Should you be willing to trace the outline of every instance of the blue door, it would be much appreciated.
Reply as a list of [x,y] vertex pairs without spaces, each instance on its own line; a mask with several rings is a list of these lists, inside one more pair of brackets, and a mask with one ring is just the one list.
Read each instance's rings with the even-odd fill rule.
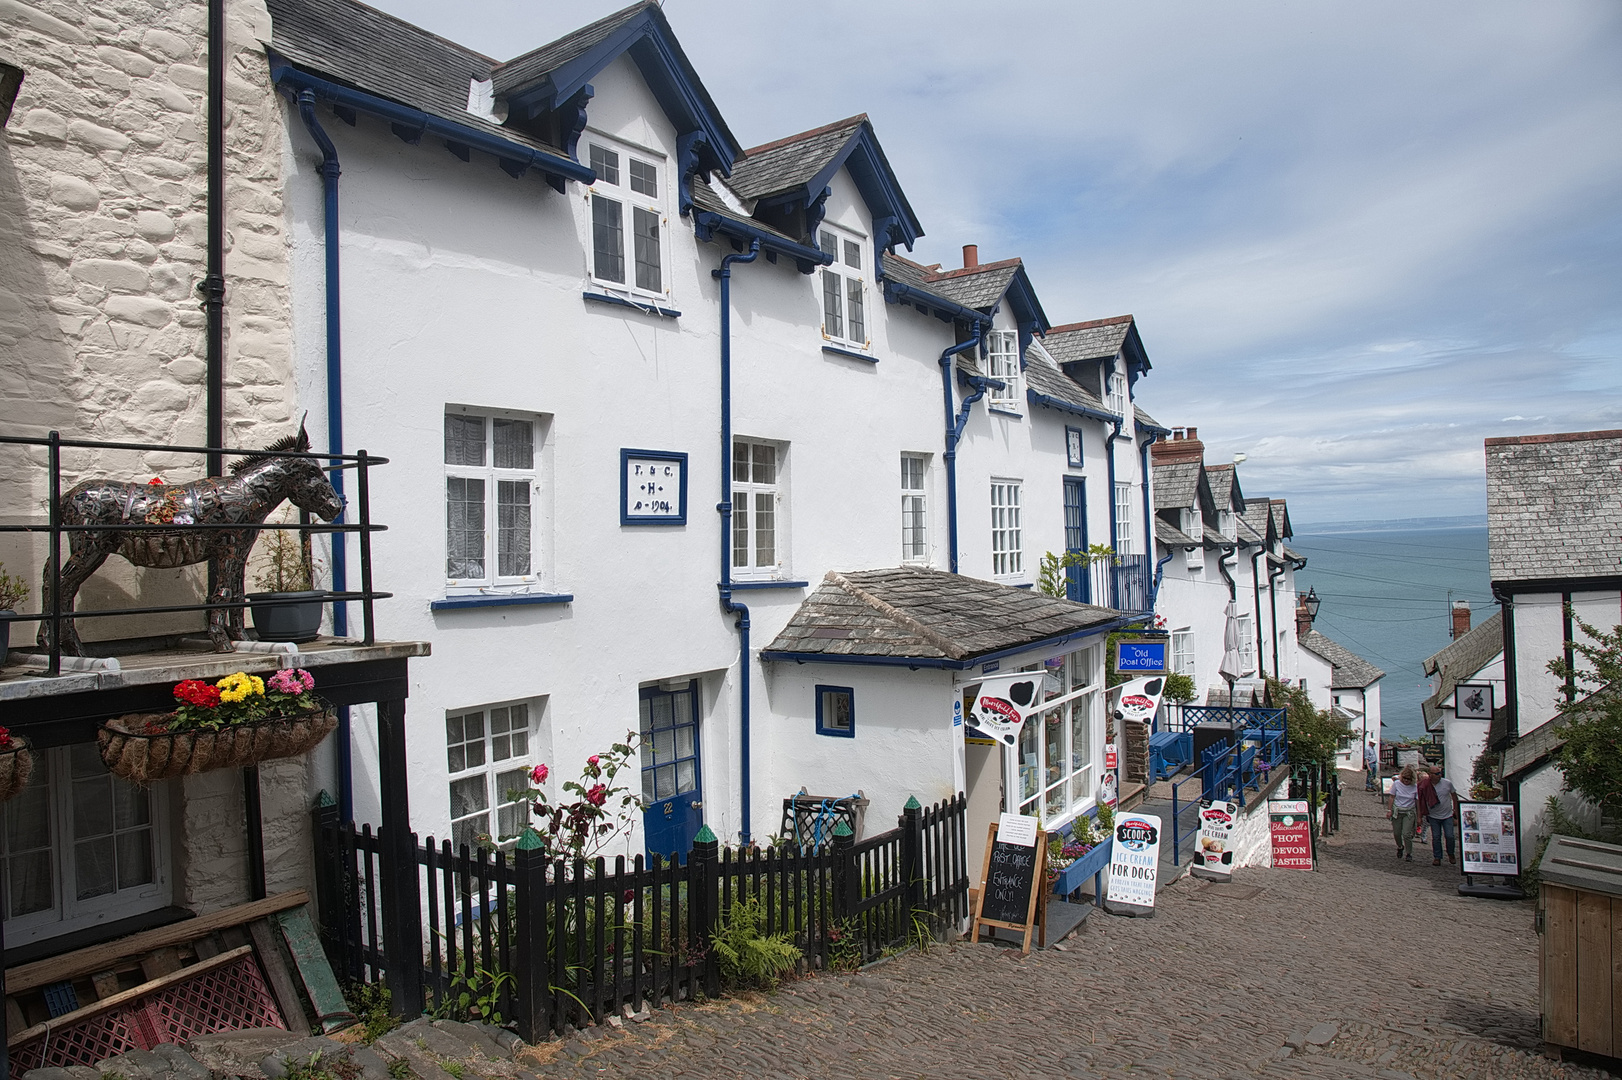
[[650,686],[640,690],[641,769],[646,847],[649,853],[685,859],[703,823],[697,680],[690,681],[685,688],[672,691]]
[[[1084,479],[1075,477],[1064,477],[1064,512],[1065,542],[1067,554],[1084,552],[1087,548],[1086,511]],[[1090,603],[1090,568],[1083,566],[1069,566],[1067,570],[1066,597],[1073,601]]]

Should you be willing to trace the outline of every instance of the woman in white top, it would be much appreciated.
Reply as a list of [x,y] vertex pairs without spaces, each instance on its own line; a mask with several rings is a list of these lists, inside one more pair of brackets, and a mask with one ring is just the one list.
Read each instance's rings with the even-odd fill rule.
[[1412,850],[1416,827],[1418,791],[1415,769],[1411,764],[1403,767],[1392,787],[1392,801],[1388,811],[1388,818],[1393,822],[1393,832],[1397,847],[1397,857],[1412,861]]

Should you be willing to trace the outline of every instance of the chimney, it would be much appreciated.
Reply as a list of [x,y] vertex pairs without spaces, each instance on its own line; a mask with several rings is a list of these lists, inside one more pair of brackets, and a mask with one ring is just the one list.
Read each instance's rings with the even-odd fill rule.
[[1186,428],[1186,438],[1190,440],[1198,440],[1197,428],[1193,427]]
[[1451,637],[1456,640],[1471,630],[1471,609],[1468,601],[1454,601],[1451,609],[1452,623]]
[[963,265],[965,269],[975,268],[979,265],[978,256],[978,249],[976,244],[967,244],[963,246]]
[[1298,641],[1313,630],[1313,617],[1302,598],[1298,603],[1296,610],[1296,624]]

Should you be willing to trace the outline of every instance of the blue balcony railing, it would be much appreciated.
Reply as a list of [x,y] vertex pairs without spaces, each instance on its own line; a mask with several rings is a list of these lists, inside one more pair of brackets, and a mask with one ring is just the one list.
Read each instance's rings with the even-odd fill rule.
[[1102,559],[1088,566],[1071,568],[1066,596],[1072,600],[1137,613],[1151,611],[1152,564],[1148,556],[1120,555]]

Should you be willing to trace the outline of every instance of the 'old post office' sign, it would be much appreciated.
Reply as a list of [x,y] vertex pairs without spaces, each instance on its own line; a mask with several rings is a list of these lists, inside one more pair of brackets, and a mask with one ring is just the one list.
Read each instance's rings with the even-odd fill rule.
[[1167,639],[1123,639],[1117,640],[1116,670],[1122,674],[1131,673],[1141,674],[1166,673],[1169,644]]
[[622,525],[685,525],[687,515],[687,454],[682,452],[622,449],[620,453],[621,478],[621,508],[620,519]]

